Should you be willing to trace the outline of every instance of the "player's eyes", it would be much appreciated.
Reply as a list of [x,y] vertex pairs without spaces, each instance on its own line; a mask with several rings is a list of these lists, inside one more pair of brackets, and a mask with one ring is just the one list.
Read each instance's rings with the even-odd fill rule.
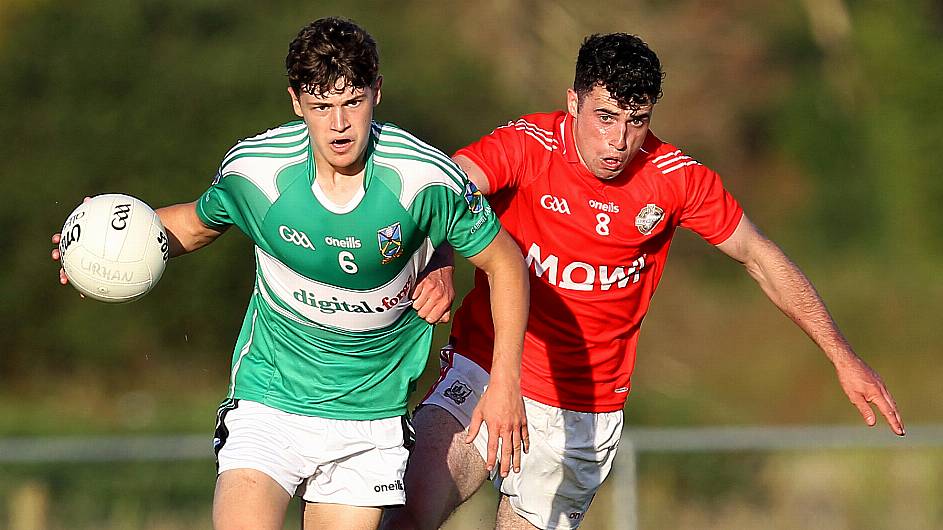
[[640,127],[644,124],[644,120],[636,118],[637,119],[633,119],[630,123],[635,127]]
[[610,123],[614,121],[614,117],[611,115],[605,114],[603,114],[599,116],[600,121],[604,123]]

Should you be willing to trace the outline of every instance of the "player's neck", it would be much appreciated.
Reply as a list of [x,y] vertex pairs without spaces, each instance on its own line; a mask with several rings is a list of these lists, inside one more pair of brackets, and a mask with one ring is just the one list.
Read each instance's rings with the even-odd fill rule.
[[316,176],[314,185],[319,187],[325,197],[337,205],[343,205],[348,203],[362,190],[365,172],[365,164],[360,164],[360,167],[337,168],[325,162],[321,163],[316,162]]

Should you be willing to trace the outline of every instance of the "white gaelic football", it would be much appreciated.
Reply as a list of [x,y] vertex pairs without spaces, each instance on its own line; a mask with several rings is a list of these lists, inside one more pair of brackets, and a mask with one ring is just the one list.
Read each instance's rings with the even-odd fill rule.
[[84,295],[104,302],[119,303],[132,301],[141,297],[153,288],[163,273],[169,254],[169,242],[159,217],[147,204],[131,196],[120,194],[105,194],[94,197],[77,207],[68,217],[62,229],[59,247],[62,266],[71,284]]

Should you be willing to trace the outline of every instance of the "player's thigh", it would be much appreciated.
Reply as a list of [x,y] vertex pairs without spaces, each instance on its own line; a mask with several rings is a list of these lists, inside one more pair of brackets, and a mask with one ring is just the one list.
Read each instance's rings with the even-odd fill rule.
[[252,469],[234,469],[222,472],[217,479],[213,505],[213,522],[215,530],[281,530],[290,496],[283,487],[265,473]]
[[407,482],[412,471],[413,484],[426,484],[425,490],[441,490],[441,486],[445,486],[444,490],[453,490],[459,501],[463,502],[476,492],[488,477],[484,460],[475,446],[465,442],[466,434],[465,427],[447,411],[436,405],[425,405],[416,412],[415,423],[417,431],[417,443],[409,459],[417,465],[407,467]]
[[382,513],[382,508],[376,507],[355,506],[339,504],[305,502],[303,508],[303,530],[374,530],[378,527]]
[[509,497],[505,495],[501,495],[496,517],[495,530],[540,530],[524,518],[515,512],[509,501]]
[[405,477],[406,497],[406,507],[389,509],[384,518],[383,529],[398,530],[406,528],[438,529],[454,510],[474,494],[488,477],[484,461],[476,448],[464,442],[465,430],[461,423],[447,411],[437,405],[424,405],[417,411],[413,423],[416,430],[416,445],[411,451]]
[[609,473],[616,454],[623,423],[622,411],[594,413],[565,410],[525,398],[531,444],[529,452],[522,457],[521,472],[494,479],[503,496],[502,501],[537,528],[572,530],[578,528],[598,489]]

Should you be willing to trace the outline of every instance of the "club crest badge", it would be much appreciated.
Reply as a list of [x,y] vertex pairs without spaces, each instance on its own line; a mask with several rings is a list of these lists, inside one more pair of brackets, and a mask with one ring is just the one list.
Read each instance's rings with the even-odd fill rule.
[[468,207],[471,213],[476,214],[480,213],[483,209],[484,205],[484,199],[482,194],[475,184],[469,180],[465,183],[464,197],[468,205]]
[[458,404],[462,404],[472,392],[472,389],[464,383],[460,381],[455,381],[452,385],[443,392],[443,395]]
[[385,265],[389,263],[401,255],[403,251],[402,244],[402,231],[400,223],[396,223],[380,229],[377,231],[379,250],[382,256],[381,263]]
[[651,234],[655,227],[664,217],[664,210],[656,205],[651,203],[641,209],[635,219],[635,224],[642,235],[647,235]]

